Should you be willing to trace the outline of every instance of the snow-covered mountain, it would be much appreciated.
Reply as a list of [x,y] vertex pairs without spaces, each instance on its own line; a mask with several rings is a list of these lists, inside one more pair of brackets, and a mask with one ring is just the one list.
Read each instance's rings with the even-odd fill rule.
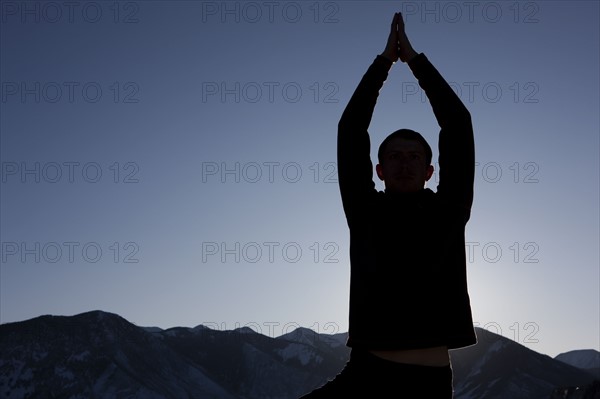
[[600,352],[592,349],[578,350],[571,351],[557,355],[555,359],[578,368],[584,370],[594,376],[595,380],[592,384],[581,387],[574,386],[558,388],[553,392],[551,399],[600,399]]
[[454,373],[454,381],[455,397],[462,399],[487,398],[491,399],[550,398],[556,389],[575,386],[585,386],[593,381],[594,377],[585,371],[536,352],[511,340],[486,330],[477,328],[478,344],[467,348],[451,351],[452,366]]
[[96,311],[71,317],[43,316],[22,322],[0,325],[0,397],[5,398],[146,398],[151,399],[201,397],[236,398],[218,383],[203,369],[177,354],[160,339],[114,314]]
[[[213,330],[203,326],[191,328],[179,327],[168,329],[138,327],[117,315],[99,311],[94,311],[70,317],[44,316],[21,322],[0,325],[0,398],[41,398],[58,397],[67,399],[90,398],[212,398],[219,399],[246,398],[296,398],[329,380],[342,369],[349,356],[349,348],[345,347],[346,334],[326,335],[302,327],[276,338],[261,335],[248,328],[226,331]],[[507,339],[478,329],[478,335],[487,337],[474,346],[451,352],[454,372],[455,398],[511,398],[575,398],[567,388],[561,390],[556,387],[584,386],[591,383],[593,377],[585,371],[533,351]]]
[[117,315],[99,311],[94,311],[70,317],[54,316],[43,316],[22,322],[0,325],[0,398],[148,398],[214,398],[218,399],[249,398],[290,398],[297,397],[333,376],[342,368],[348,357],[349,349],[343,345],[335,344],[341,338],[317,334],[304,328],[275,339],[259,334],[248,328],[231,331],[219,331],[200,326],[193,328],[180,327],[168,329],[138,327]]

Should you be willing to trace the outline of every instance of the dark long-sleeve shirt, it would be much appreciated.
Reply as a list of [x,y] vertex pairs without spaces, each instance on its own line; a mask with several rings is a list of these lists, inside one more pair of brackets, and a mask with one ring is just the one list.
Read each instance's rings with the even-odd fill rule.
[[419,54],[408,64],[428,98],[441,130],[439,136],[439,183],[436,192],[425,188],[415,193],[397,193],[376,191],[373,179],[373,167],[370,157],[370,143],[368,129],[378,96],[392,63],[378,55],[363,77],[348,104],[338,125],[338,171],[341,196],[350,232],[350,255],[351,269],[349,331],[348,346],[384,350],[425,348],[444,345],[454,349],[476,343],[467,287],[465,244],[465,225],[469,219],[473,195],[474,165],[474,141],[470,114],[458,97],[424,54]]

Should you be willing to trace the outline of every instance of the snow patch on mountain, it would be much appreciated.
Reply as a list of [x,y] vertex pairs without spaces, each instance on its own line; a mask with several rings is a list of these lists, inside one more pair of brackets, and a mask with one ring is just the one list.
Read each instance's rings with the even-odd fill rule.
[[36,351],[32,353],[32,359],[36,361],[38,361],[42,360],[47,357],[48,353],[47,351],[39,351],[41,352]]
[[69,357],[68,361],[80,361],[78,362],[84,361],[89,357],[90,353],[90,351],[88,350],[84,350],[84,351],[76,355],[73,355]]
[[291,343],[284,348],[277,351],[277,352],[282,358],[285,361],[292,359],[298,359],[301,364],[305,366],[312,362],[318,364],[322,362],[323,358],[316,353],[313,348],[303,344],[295,343]]
[[61,366],[56,365],[54,369],[54,374],[58,377],[68,380],[74,380],[75,376],[70,370],[62,366]]

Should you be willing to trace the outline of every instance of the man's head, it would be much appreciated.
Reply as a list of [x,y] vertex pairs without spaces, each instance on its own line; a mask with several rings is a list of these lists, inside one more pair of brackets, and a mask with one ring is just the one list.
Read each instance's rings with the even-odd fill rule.
[[379,163],[376,167],[378,177],[385,183],[386,191],[395,192],[414,192],[423,189],[425,182],[431,178],[434,169],[431,164],[432,154],[431,148],[421,134],[409,129],[400,129],[390,134],[381,144],[378,151],[378,159]]

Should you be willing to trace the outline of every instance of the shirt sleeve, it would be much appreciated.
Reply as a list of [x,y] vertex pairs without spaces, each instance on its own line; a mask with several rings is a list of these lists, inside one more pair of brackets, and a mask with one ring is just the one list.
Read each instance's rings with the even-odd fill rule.
[[373,180],[373,167],[370,156],[370,140],[368,130],[379,93],[387,77],[392,64],[390,60],[378,55],[364,75],[344,111],[338,125],[337,157],[338,167],[338,177],[343,206],[349,226],[365,204],[371,194],[376,193],[375,184]]
[[409,62],[409,66],[428,98],[440,128],[438,147],[439,151],[439,181],[437,189],[438,194],[464,211],[465,223],[468,221],[473,200],[473,191],[475,168],[474,136],[470,113],[449,85],[423,53],[421,53]]

